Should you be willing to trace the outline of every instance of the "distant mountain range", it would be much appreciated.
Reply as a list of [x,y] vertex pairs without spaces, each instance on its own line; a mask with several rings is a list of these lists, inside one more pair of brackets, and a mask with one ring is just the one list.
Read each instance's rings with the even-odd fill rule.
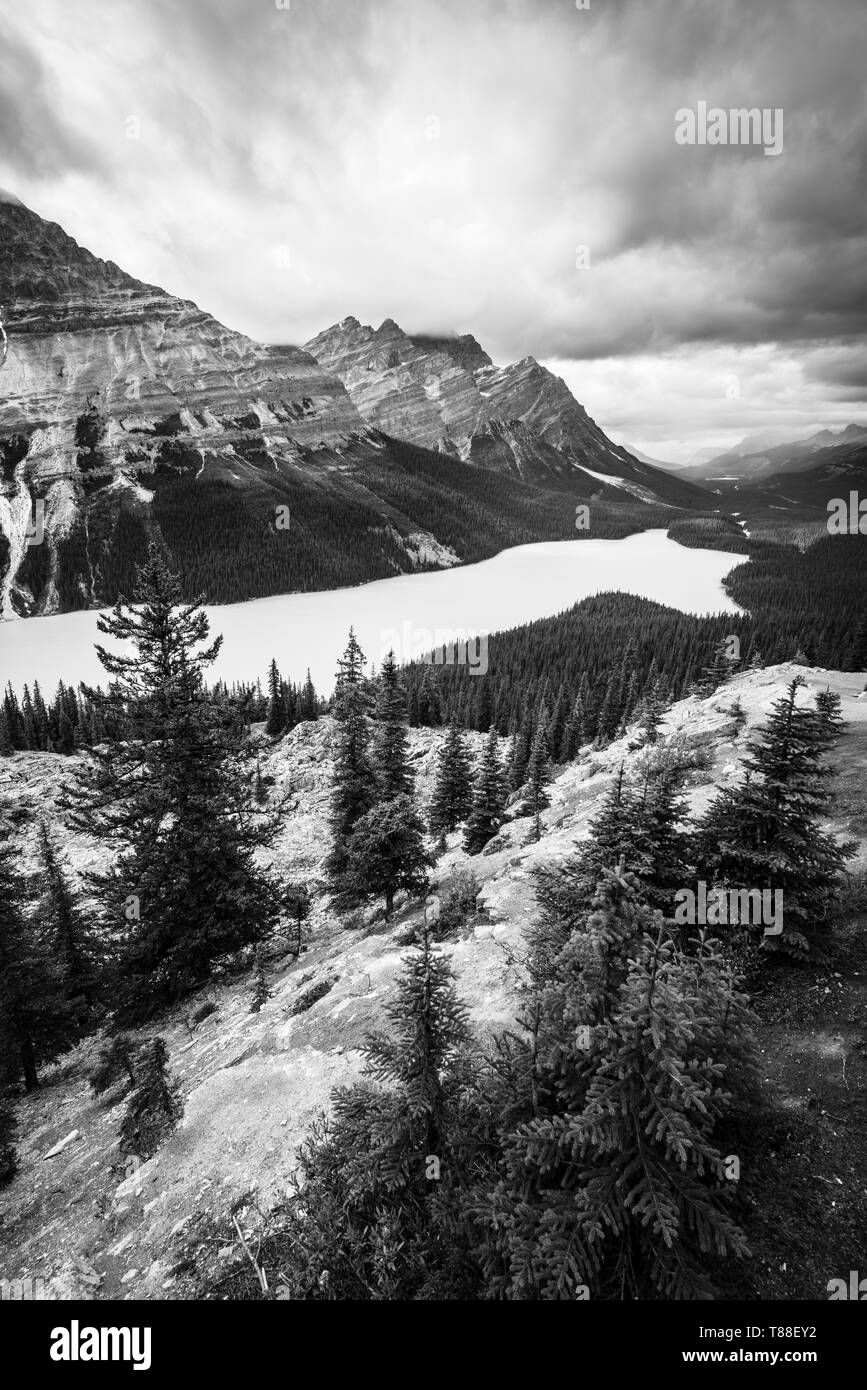
[[[497,368],[473,337],[408,336],[390,319],[374,330],[349,317],[301,347],[262,345],[220,324],[196,305],[136,279],[81,247],[58,227],[8,195],[0,196],[0,297],[9,351],[0,375],[0,617],[99,605],[127,591],[150,534],[158,533],[174,557],[188,591],[204,587],[213,603],[297,589],[324,588],[482,557],[513,543],[574,535],[574,499],[595,497],[594,535],[621,534],[665,519],[665,507],[701,509],[708,499],[701,488],[652,467],[608,439],[559,379],[531,358]],[[41,505],[44,542],[26,543]],[[282,506],[285,529],[274,524]]]
[[776,475],[809,470],[815,466],[818,454],[829,448],[843,448],[867,441],[867,425],[853,423],[836,430],[824,428],[805,437],[797,437],[778,429],[769,429],[747,436],[731,449],[700,463],[684,467],[656,462],[658,467],[669,469],[679,478],[717,488],[721,484],[736,483],[743,485],[757,483]]
[[795,458],[789,467],[766,476],[742,479],[734,478],[712,480],[708,483],[717,496],[747,512],[754,512],[757,508],[774,512],[795,511],[802,514],[804,508],[817,509],[825,516],[829,502],[836,498],[846,498],[853,489],[863,498],[867,498],[867,430],[861,439],[818,448]]

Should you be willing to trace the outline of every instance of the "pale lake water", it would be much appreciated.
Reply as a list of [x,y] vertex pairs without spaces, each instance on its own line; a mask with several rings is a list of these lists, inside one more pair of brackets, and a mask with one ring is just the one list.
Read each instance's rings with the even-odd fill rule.
[[[614,590],[635,594],[694,615],[743,611],[727,597],[720,581],[745,558],[728,552],[681,547],[658,528],[622,539],[549,542],[511,548],[486,561],[454,569],[400,576],[345,589],[283,595],[208,608],[213,634],[223,633],[223,647],[211,671],[213,680],[264,680],[272,656],[287,679],[302,680],[309,666],[316,688],[325,695],[332,690],[337,659],[345,646],[351,623],[369,662],[379,665],[390,644],[401,661],[423,653],[450,635],[490,634],[559,613],[589,595]],[[52,693],[59,679],[71,684],[104,682],[105,674],[95,654],[97,611],[0,622],[0,681],[18,688],[37,679],[44,693]],[[489,661],[495,662],[495,642],[489,643]]]

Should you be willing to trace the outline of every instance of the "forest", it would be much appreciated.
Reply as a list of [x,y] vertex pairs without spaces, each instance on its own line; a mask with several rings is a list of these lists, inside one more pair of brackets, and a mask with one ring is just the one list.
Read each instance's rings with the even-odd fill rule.
[[[363,1078],[337,1090],[301,1150],[297,1191],[272,1214],[257,1260],[279,1272],[281,1296],[299,1299],[678,1300],[750,1295],[752,1241],[766,1239],[738,1192],[738,1153],[759,1164],[780,1120],[762,1082],[752,994],[801,987],[834,953],[842,877],[854,848],[824,829],[834,798],[834,757],[843,728],[837,694],[802,702],[796,675],[747,744],[738,776],[694,819],[683,812],[691,761],[659,732],[668,705],[683,691],[723,694],[736,668],[782,655],[774,641],[839,650],[864,670],[864,622],[848,636],[818,605],[817,575],[844,574],[841,541],[779,574],[769,548],[750,619],[699,621],[620,596],[601,596],[556,619],[507,634],[470,707],[465,670],[385,662],[373,673],[351,630],[330,700],[284,680],[273,661],[265,682],[228,690],[205,679],[221,642],[158,546],[150,545],[129,603],[100,615],[105,688],[61,689],[53,701],[7,691],[0,724],[5,751],[88,752],[67,765],[58,824],[39,825],[40,874],[24,874],[9,843],[0,854],[0,1183],[15,1181],[17,1097],[38,1087],[51,1064],[94,1033],[102,1040],[90,1087],[123,1105],[118,1146],[137,1163],[154,1156],[182,1119],[183,1103],[159,1021],[208,982],[218,960],[252,950],[250,1011],[262,1009],[270,993],[263,947],[275,931],[310,912],[309,886],[276,877],[260,860],[288,812],[285,796],[263,784],[251,730],[272,743],[328,712],[333,725],[325,894],[344,930],[359,931],[362,910],[390,922],[399,908],[423,903],[447,841],[459,834],[469,859],[489,851],[505,825],[519,819],[538,842],[555,771],[630,731],[630,752],[582,843],[566,862],[537,872],[515,1025],[485,1045],[474,1034],[444,947],[476,899],[471,869],[451,881],[435,916],[412,917],[401,976],[380,1028],[366,1040]],[[768,937],[748,923],[722,937],[674,915],[677,895],[694,888],[783,893],[782,930]],[[420,802],[409,756],[410,726],[444,723],[431,801]],[[108,865],[72,878],[59,846],[64,824],[108,850]],[[228,1296],[272,1297],[242,1261]],[[466,746],[467,725],[488,735],[475,760]]]

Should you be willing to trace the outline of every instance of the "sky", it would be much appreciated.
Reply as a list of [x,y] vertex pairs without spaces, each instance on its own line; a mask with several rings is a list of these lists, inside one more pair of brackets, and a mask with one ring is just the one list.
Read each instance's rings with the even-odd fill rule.
[[[391,317],[409,332],[471,332],[500,364],[532,355],[557,372],[611,436],[662,459],[691,463],[768,426],[799,434],[867,419],[867,7],[862,0],[543,0],[31,0],[0,0],[0,184],[97,254],[207,310],[223,322],[262,341],[301,343],[348,314],[375,325]],[[678,111],[699,111],[699,103],[725,111],[745,107],[776,112],[778,154],[757,143],[680,143]]]

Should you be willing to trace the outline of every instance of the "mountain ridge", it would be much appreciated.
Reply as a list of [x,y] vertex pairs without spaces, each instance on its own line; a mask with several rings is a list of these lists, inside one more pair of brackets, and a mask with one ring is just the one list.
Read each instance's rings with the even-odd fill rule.
[[350,315],[308,340],[303,347],[329,372],[341,379],[364,421],[388,433],[477,465],[542,484],[585,477],[620,486],[639,500],[698,506],[704,503],[701,488],[674,479],[613,442],[589,415],[562,380],[529,355],[512,364],[496,366],[471,334],[449,338],[407,333],[390,317],[375,328]]
[[[203,573],[223,602],[310,587],[335,587],[490,554],[504,545],[575,536],[573,498],[597,499],[594,535],[617,535],[665,520],[658,508],[703,506],[703,493],[642,464],[610,442],[561,382],[529,356],[507,368],[496,368],[473,335],[407,335],[389,318],[375,331],[347,318],[316,340],[323,360],[295,345],[261,344],[223,325],[205,311],[95,256],[62,230],[9,195],[0,201],[0,295],[7,341],[0,382],[0,619],[105,605],[131,583],[149,536],[159,535],[172,553],[185,584]],[[354,339],[358,368],[349,391],[319,342],[335,332]],[[274,519],[281,509],[293,518],[291,544],[274,535]],[[408,380],[379,410],[390,389],[391,358]],[[494,475],[480,500],[479,471]],[[208,566],[192,561],[202,549],[213,554]],[[371,352],[380,368],[367,372]]]

